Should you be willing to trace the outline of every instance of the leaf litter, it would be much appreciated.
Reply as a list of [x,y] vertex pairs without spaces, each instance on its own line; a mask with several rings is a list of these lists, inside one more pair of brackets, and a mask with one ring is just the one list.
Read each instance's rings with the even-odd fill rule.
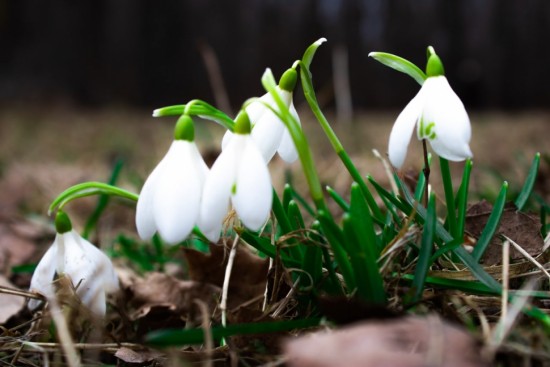
[[[188,280],[181,280],[181,274],[151,273],[142,274],[134,272],[124,263],[119,270],[123,290],[109,301],[111,306],[104,323],[89,318],[88,327],[75,333],[75,346],[88,366],[100,360],[104,363],[147,366],[180,365],[186,361],[194,365],[202,365],[209,362],[219,365],[254,365],[271,362],[296,366],[353,365],[355,358],[375,361],[377,366],[407,366],[430,366],[437,362],[445,366],[483,366],[490,365],[479,350],[485,337],[480,333],[472,333],[427,311],[427,317],[402,317],[399,309],[382,323],[369,319],[370,308],[364,309],[345,326],[324,328],[318,331],[305,331],[300,339],[288,338],[288,332],[265,337],[258,335],[228,339],[229,346],[214,346],[211,350],[195,346],[186,346],[177,350],[157,351],[143,345],[143,337],[148,331],[169,327],[198,327],[205,319],[196,303],[201,303],[208,311],[208,323],[219,323],[219,301],[228,250],[223,245],[209,245],[210,254],[188,249],[182,251],[187,263]],[[28,284],[29,277],[9,272],[13,268],[38,258],[41,249],[50,243],[52,229],[23,217],[14,217],[14,213],[42,212],[47,204],[45,200],[64,188],[86,176],[84,170],[50,166],[46,167],[17,168],[19,173],[4,174],[0,183],[2,196],[0,202],[0,243],[2,278],[8,288],[22,291]],[[0,356],[4,362],[25,366],[41,365],[47,359],[63,365],[63,359],[56,339],[51,337],[52,325],[46,310],[32,316],[25,307],[21,308],[23,297],[0,293],[1,314],[4,318],[0,336]],[[230,323],[253,322],[292,318],[292,313],[276,317],[262,311],[264,292],[274,277],[267,260],[252,253],[244,246],[239,246],[230,285],[228,318]],[[465,295],[459,292],[439,291],[435,288],[426,290],[425,302],[419,306],[420,310],[437,310],[445,319],[475,327],[485,316],[490,323],[497,321],[500,310],[499,300],[494,297]],[[511,207],[506,207],[501,224],[483,260],[485,266],[494,267],[502,264],[500,235],[506,235],[522,246],[533,257],[540,258],[543,244],[539,218],[530,214],[518,213]],[[549,350],[542,327],[528,322],[515,329],[497,353],[496,360],[502,366],[522,365],[544,365],[549,359]],[[465,231],[476,239],[492,208],[486,203],[476,203],[469,208]],[[66,284],[62,287],[62,307],[70,306],[74,318],[87,318],[86,313],[71,295],[74,285]],[[537,183],[538,191],[547,196],[547,175],[542,172]],[[86,203],[74,210],[84,216],[93,204]],[[511,250],[512,262],[524,262],[524,257]],[[272,301],[281,300],[287,292],[281,292]],[[28,322],[34,317],[40,318],[33,327]],[[91,332],[94,324],[101,333]],[[285,281],[285,291],[293,286]],[[117,227],[111,227],[111,235]],[[13,300],[13,308],[7,308]]]

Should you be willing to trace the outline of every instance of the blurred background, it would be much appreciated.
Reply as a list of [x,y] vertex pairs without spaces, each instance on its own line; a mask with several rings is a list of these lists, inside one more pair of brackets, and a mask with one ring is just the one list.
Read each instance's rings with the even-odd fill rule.
[[[67,186],[85,180],[106,180],[115,158],[123,157],[127,169],[136,174],[130,188],[138,192],[142,181],[166,151],[171,140],[173,119],[152,119],[151,109],[200,98],[233,115],[245,100],[264,93],[259,80],[266,67],[271,67],[277,77],[302,55],[307,46],[322,36],[329,40],[319,50],[311,67],[319,100],[346,147],[363,172],[383,177],[383,169],[372,153],[373,148],[386,153],[388,134],[397,115],[418,90],[418,85],[408,76],[395,72],[367,57],[372,50],[395,53],[425,68],[427,45],[433,45],[443,61],[449,81],[470,112],[474,132],[472,142],[477,170],[488,173],[471,187],[482,191],[489,186],[498,191],[501,178],[521,182],[535,152],[548,153],[550,82],[550,0],[165,0],[161,1],[143,0],[0,0],[0,194],[0,209],[15,201],[26,210],[43,211],[49,200]],[[301,93],[296,93],[295,100],[325,181],[346,188],[350,183],[308,110]],[[199,140],[203,150],[217,148],[222,131],[201,129],[214,124],[200,124]],[[407,164],[417,170],[421,165],[419,144],[412,144]],[[284,167],[272,163],[276,185],[282,184]],[[14,190],[22,196],[18,202]]]
[[[266,67],[271,67],[277,76],[301,56],[308,44],[323,36],[330,41],[321,48],[313,66],[316,86],[326,93],[325,102],[334,102],[331,85],[349,91],[353,109],[377,109],[400,108],[418,88],[413,81],[384,68],[368,58],[368,52],[376,50],[398,54],[424,67],[426,46],[433,45],[442,58],[451,84],[470,109],[496,109],[547,108],[550,97],[550,46],[550,2],[546,0],[241,0],[230,1],[210,0],[86,0],[78,1],[0,0],[0,97],[2,102],[68,103],[85,106],[124,105],[151,108],[198,98],[223,104],[228,102],[234,110],[247,98],[262,92],[259,78]],[[218,71],[225,91],[216,91],[221,85],[210,82]],[[216,101],[216,93],[226,93],[229,101]]]

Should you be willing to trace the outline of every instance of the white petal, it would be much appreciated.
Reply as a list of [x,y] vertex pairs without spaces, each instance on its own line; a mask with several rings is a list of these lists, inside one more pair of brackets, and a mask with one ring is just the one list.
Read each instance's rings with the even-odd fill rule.
[[166,155],[154,169],[145,182],[140,193],[136,209],[136,227],[139,235],[142,239],[147,240],[151,238],[157,230],[154,219],[153,212],[154,192],[156,191],[156,187],[158,183],[158,178],[163,175],[163,167],[165,164],[166,158],[172,149],[172,145]]
[[193,156],[192,159],[198,171],[200,177],[201,187],[203,186],[205,180],[207,175],[208,175],[209,169],[198,149],[196,145],[197,144],[192,143],[190,148]]
[[249,141],[239,163],[237,175],[236,187],[236,191],[232,196],[232,202],[239,217],[246,227],[253,230],[259,230],[265,223],[268,219],[272,204],[272,187],[269,172],[260,152],[253,141]]
[[203,168],[201,163],[196,161],[199,155],[193,142],[179,140],[174,142],[166,158],[162,176],[157,184],[154,195],[153,212],[155,223],[161,237],[169,244],[175,244],[185,239],[191,232],[197,220],[200,206],[202,187]]
[[431,146],[438,155],[452,161],[461,161],[472,156],[469,146],[471,135],[471,127],[468,115],[461,100],[452,89],[444,76],[428,78],[425,83],[425,105],[423,113],[423,119],[425,123],[435,122],[433,129],[436,138],[430,138]]
[[[100,315],[105,315],[105,293],[114,291],[119,288],[118,278],[111,261],[103,252],[79,235],[75,230],[62,234],[57,234],[55,241],[43,257],[35,270],[31,283],[30,290],[39,292],[48,298],[55,298],[55,292],[52,284],[57,265],[57,256],[62,254],[58,252],[58,243],[63,239],[65,249],[63,261],[63,266],[65,274],[70,277],[82,302],[94,313]],[[33,309],[39,304],[35,302],[29,302],[29,308]]]
[[389,159],[393,166],[400,169],[405,160],[408,147],[416,123],[421,113],[423,105],[423,87],[412,100],[407,105],[400,114],[396,120],[390,134],[388,150]]
[[73,229],[70,233],[63,234],[65,241],[65,272],[71,279],[75,287],[77,287],[77,294],[85,305],[94,313],[100,315],[105,315],[105,292],[111,292],[119,288],[118,278],[111,261],[102,251],[88,241],[83,238]]
[[[34,292],[38,292],[48,298],[54,297],[54,291],[52,283],[56,270],[57,240],[58,233],[53,243],[43,256],[36,268],[33,274],[30,285],[29,290]],[[41,303],[39,300],[31,299],[28,304],[29,309],[34,310]]]
[[266,105],[274,106],[275,102],[268,92],[261,97],[255,100],[251,103],[245,108],[251,122],[253,127],[259,119],[260,120],[262,117],[269,109]]
[[226,215],[228,210],[232,187],[235,181],[237,169],[236,167],[237,159],[241,154],[243,147],[243,140],[244,136],[239,134],[234,134],[230,142],[214,163],[205,181],[204,186],[202,200],[197,224],[202,233],[212,241],[217,240],[222,226],[223,220]]
[[[269,93],[260,98],[260,100],[253,103],[246,109],[253,127],[251,134],[264,158],[265,162],[270,161],[281,144],[285,127],[283,123],[271,109],[264,105],[264,103],[278,110],[275,101]],[[277,87],[277,91],[285,104],[289,105],[292,99],[292,95],[289,91],[284,91]]]
[[[277,150],[279,155],[285,162],[289,163],[293,163],[298,157],[298,153],[289,131],[285,126],[282,137],[281,142]],[[293,103],[291,101],[289,108],[291,114],[300,124],[300,119],[295,108]]]
[[229,130],[227,130],[224,135],[222,139],[221,148],[223,150],[225,149],[232,138],[233,137],[233,133]]
[[261,119],[256,122],[252,130],[251,135],[255,142],[258,148],[261,152],[265,162],[269,162],[272,158],[279,147],[283,134],[284,129],[285,127],[278,117],[269,109],[267,112],[263,114]]

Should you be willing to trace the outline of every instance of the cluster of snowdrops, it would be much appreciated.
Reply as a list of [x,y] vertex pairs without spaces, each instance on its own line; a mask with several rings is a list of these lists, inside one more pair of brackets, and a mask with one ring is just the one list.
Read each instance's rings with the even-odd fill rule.
[[[252,231],[261,231],[268,220],[272,209],[273,193],[268,164],[277,153],[288,164],[300,159],[315,202],[315,178],[308,167],[311,163],[310,151],[300,126],[300,120],[293,103],[293,92],[299,78],[297,67],[308,67],[314,52],[325,40],[321,39],[310,46],[310,59],[298,61],[284,73],[277,84],[268,68],[262,78],[262,83],[267,92],[263,97],[247,100],[234,120],[203,101],[194,100],[184,105],[172,106],[155,110],[153,116],[179,115],[174,131],[174,139],[167,153],[146,180],[138,197],[121,189],[92,183],[64,192],[53,203],[51,209],[56,212],[56,238],[37,266],[29,288],[50,300],[56,297],[53,283],[56,277],[62,275],[70,277],[83,304],[99,317],[106,313],[106,295],[119,287],[117,275],[109,257],[75,231],[68,216],[63,209],[63,205],[76,198],[90,194],[105,193],[137,200],[136,219],[137,234],[144,240],[149,240],[157,233],[166,244],[175,245],[195,234],[215,243],[228,231],[226,217],[232,208],[242,225]],[[425,73],[411,63],[394,55],[374,51],[370,56],[388,66],[412,76],[422,85],[419,91],[398,116],[389,137],[388,156],[392,165],[399,169],[404,163],[409,143],[415,130],[419,140],[428,141],[436,155],[451,161],[461,161],[472,156],[469,146],[471,131],[469,118],[462,102],[449,85],[440,59],[432,47],[428,47],[427,62]],[[194,141],[194,117],[213,121],[226,127],[227,131],[221,144],[221,153],[210,168],[205,163]],[[28,305],[34,310],[41,301],[33,300]]]

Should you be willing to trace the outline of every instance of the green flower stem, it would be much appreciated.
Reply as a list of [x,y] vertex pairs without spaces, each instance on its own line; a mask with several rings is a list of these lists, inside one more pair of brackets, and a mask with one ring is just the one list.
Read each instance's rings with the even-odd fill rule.
[[277,91],[276,86],[276,82],[270,69],[267,69],[262,78],[262,83],[265,89],[270,93],[277,105],[278,111],[273,110],[274,113],[279,116],[287,128],[297,149],[298,154],[309,188],[311,196],[318,211],[323,210],[327,213],[329,213],[324,197],[321,184],[317,173],[310,148],[306,137],[297,120],[291,115],[289,110]]
[[192,100],[187,104],[168,106],[156,109],[153,112],[153,117],[178,116],[182,115],[184,112],[190,115],[197,116],[214,121],[218,123],[233,132],[234,121],[223,112],[219,110],[207,103],[201,100]]
[[360,187],[375,218],[383,222],[383,216],[380,210],[361,175],[351,160],[340,141],[333,130],[328,121],[322,112],[316,99],[315,94],[310,75],[310,72],[305,63],[300,62],[300,74],[304,95],[312,111],[316,117],[336,153],[339,157],[350,174]]
[[452,179],[448,160],[440,157],[440,164],[441,172],[444,188],[447,210],[447,221],[449,225],[449,232],[455,239],[457,235],[457,225],[456,218],[455,201],[453,189]]
[[71,187],[62,192],[51,204],[48,210],[48,214],[51,214],[56,209],[60,210],[69,202],[77,198],[85,197],[99,194],[102,195],[116,196],[137,202],[139,195],[120,188],[115,186],[99,182],[86,182],[84,183],[78,184]]

